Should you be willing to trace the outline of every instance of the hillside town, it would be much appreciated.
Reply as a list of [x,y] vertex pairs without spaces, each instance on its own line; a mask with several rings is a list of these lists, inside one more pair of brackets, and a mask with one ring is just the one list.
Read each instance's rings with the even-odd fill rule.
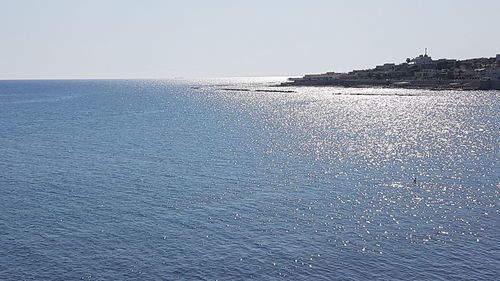
[[450,59],[439,59],[435,60],[427,54],[427,48],[424,54],[418,56],[412,59],[408,58],[401,64],[388,63],[377,66],[372,69],[360,70],[356,70],[346,73],[329,72],[322,74],[312,74],[306,75],[300,78],[289,78],[288,82],[281,84],[284,86],[333,86],[356,87],[372,87],[374,86],[385,87],[417,88],[434,89],[438,90],[443,89],[488,90],[495,89],[500,91],[500,54],[490,58],[478,58],[462,60]]

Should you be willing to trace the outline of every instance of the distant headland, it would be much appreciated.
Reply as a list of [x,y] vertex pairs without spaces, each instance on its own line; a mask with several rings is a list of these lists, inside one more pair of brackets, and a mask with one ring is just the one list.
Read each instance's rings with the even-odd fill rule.
[[397,65],[393,63],[387,63],[383,65],[379,65],[372,69],[360,70],[356,70],[346,73],[341,73],[329,72],[322,74],[312,74],[306,75],[300,78],[289,78],[287,82],[281,84],[281,86],[332,86],[355,87],[372,87],[405,88],[442,90],[454,89],[459,90],[500,90],[500,53],[496,57],[488,58],[478,58],[462,60],[450,59],[443,59],[433,60],[427,53],[427,48],[424,54],[411,59],[407,58],[405,62]]

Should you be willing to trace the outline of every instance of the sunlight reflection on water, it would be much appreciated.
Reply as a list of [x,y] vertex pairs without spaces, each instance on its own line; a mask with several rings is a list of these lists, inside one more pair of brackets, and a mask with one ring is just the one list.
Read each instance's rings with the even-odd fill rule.
[[0,199],[0,273],[8,279],[125,279],[332,280],[345,278],[368,280],[494,279],[499,273],[499,172],[498,168],[499,92],[467,92],[388,89],[349,89],[330,87],[273,88],[282,78],[233,78],[192,81],[62,81],[2,82],[0,90],[0,179],[3,195]]

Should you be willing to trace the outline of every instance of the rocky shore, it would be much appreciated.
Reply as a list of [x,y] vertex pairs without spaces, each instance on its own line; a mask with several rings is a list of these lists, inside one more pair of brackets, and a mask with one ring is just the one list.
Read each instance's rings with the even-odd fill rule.
[[342,87],[365,88],[371,87],[390,88],[424,89],[435,90],[500,90],[500,80],[380,80],[358,79],[342,79],[332,79],[324,81],[304,80],[306,81],[292,81],[283,83],[278,86],[338,86]]

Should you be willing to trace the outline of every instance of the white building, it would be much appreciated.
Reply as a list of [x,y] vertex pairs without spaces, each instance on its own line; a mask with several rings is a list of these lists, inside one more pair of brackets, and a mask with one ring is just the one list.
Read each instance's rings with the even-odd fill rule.
[[424,69],[420,71],[415,73],[415,78],[420,79],[426,79],[433,78],[437,77],[438,71],[434,69]]
[[421,55],[411,60],[411,62],[413,62],[416,64],[414,65],[424,66],[428,66],[435,65],[436,63],[436,62],[432,60],[432,59],[427,53],[427,49],[426,47],[424,55]]
[[432,64],[434,63],[431,57],[426,55],[420,55],[420,56],[413,59],[412,61],[417,65],[427,65]]

